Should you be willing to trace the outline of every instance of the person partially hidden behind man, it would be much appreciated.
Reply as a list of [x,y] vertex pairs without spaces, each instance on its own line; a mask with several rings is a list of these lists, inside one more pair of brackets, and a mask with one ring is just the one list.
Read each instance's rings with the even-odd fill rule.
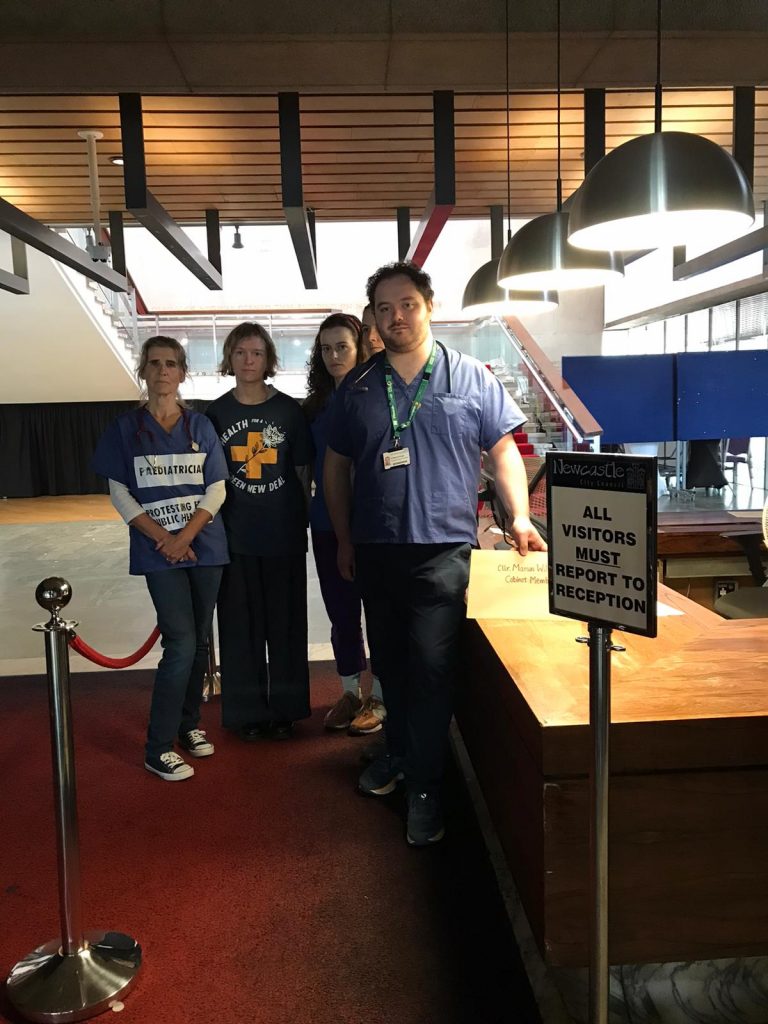
[[424,847],[444,838],[440,791],[459,667],[459,640],[471,548],[476,545],[476,504],[481,449],[492,461],[498,493],[512,516],[511,533],[521,553],[547,547],[529,520],[526,471],[511,432],[526,419],[500,383],[478,360],[448,349],[432,338],[433,292],[429,276],[411,263],[399,262],[381,268],[368,280],[367,293],[385,350],[351,371],[338,389],[332,415],[324,473],[326,502],[338,541],[339,570],[346,579],[355,578],[366,601],[369,641],[380,675],[387,712],[385,753],[361,774],[358,786],[365,795],[386,796],[404,779],[407,790],[407,842]]

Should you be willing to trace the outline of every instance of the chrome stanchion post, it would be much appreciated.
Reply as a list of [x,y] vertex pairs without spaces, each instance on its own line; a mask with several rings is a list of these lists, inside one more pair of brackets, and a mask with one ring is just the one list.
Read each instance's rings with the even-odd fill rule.
[[75,766],[71,714],[70,685],[67,636],[77,623],[62,620],[58,612],[71,600],[71,588],[67,580],[50,578],[40,583],[36,591],[37,602],[51,613],[50,621],[33,628],[45,634],[55,798],[61,937],[37,948],[14,966],[7,980],[8,998],[20,1014],[28,1020],[42,1022],[72,1022],[84,1020],[106,1010],[133,985],[141,963],[141,949],[134,939],[121,933],[106,931],[83,933],[81,922],[79,839],[78,833]]
[[214,637],[214,628],[212,623],[208,641],[208,670],[204,678],[203,693],[203,701],[206,702],[221,692],[221,680],[220,675],[217,669],[216,656]]
[[590,776],[590,887],[591,905],[589,988],[590,994],[590,1024],[608,1024],[610,979],[608,914],[609,906],[609,806],[611,691],[610,656],[612,651],[624,651],[623,647],[611,644],[611,627],[589,622],[589,636],[578,638],[579,642],[589,644],[590,698],[590,731],[592,742],[592,762]]

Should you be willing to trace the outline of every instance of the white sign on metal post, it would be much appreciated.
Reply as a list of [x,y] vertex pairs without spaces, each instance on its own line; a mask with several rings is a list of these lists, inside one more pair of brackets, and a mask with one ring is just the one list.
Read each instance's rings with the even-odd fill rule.
[[547,482],[550,612],[588,622],[596,622],[643,635],[656,637],[656,497],[657,481],[656,458],[645,456],[552,452],[547,454]]

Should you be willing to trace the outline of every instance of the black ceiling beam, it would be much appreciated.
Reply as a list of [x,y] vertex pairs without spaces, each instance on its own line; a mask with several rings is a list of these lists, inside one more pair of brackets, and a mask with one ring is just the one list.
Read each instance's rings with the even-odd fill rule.
[[494,204],[489,207],[491,242],[491,259],[499,259],[503,253],[504,245],[504,207],[499,204]]
[[438,90],[433,93],[434,167],[435,187],[405,258],[422,267],[456,204],[454,92],[449,90]]
[[316,254],[314,240],[314,211],[309,218],[304,205],[302,171],[299,93],[280,92],[278,98],[279,128],[283,211],[293,244],[305,289],[318,289]]
[[750,187],[754,185],[755,122],[755,86],[736,86],[733,90],[733,122],[732,155],[741,168],[748,180]]
[[605,154],[605,99],[606,91],[602,88],[589,88],[584,90],[584,166],[585,176]]
[[411,243],[410,224],[410,208],[406,207],[397,207],[397,224],[398,246],[398,259],[402,261],[406,258]]
[[[206,258],[147,187],[142,106],[140,93],[121,93],[119,97],[124,181],[126,209],[199,280],[211,290],[221,290],[223,286],[221,271],[215,262],[215,250]],[[212,234],[208,234],[210,248]],[[209,214],[206,210],[206,224]]]
[[0,268],[0,289],[15,294],[29,294],[29,285],[26,247],[24,243],[11,235],[12,272],[5,271]]
[[127,270],[124,237],[124,225],[122,211],[113,210],[108,212],[109,232],[109,237],[112,259],[112,266],[115,271],[127,277]]
[[209,208],[205,210],[208,259],[220,274],[222,270],[221,254],[220,219],[219,212],[216,208]]
[[130,286],[125,276],[119,274],[105,263],[93,260],[85,251],[5,200],[0,199],[0,229],[5,231],[13,237],[91,279],[98,282],[115,291],[127,292]]

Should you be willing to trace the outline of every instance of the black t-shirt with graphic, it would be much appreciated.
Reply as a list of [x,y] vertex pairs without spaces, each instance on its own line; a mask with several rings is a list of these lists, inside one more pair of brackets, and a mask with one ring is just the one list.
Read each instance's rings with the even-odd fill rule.
[[230,475],[227,485],[227,496],[222,513],[231,552],[239,554],[266,555],[287,555],[307,550],[305,498],[296,471],[296,466],[305,466],[312,461],[311,439],[304,415],[297,401],[277,390],[264,402],[256,405],[241,405],[231,391],[211,403],[206,411],[215,428],[224,449]]

